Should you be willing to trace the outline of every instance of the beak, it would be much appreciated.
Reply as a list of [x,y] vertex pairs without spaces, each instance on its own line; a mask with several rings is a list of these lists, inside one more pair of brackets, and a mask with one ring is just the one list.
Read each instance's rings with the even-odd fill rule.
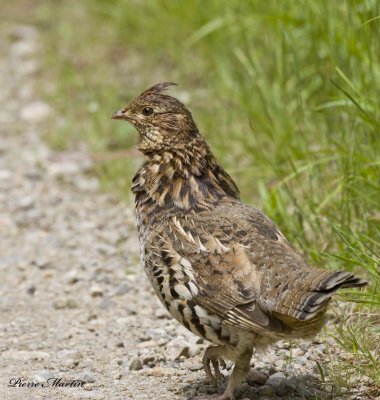
[[126,119],[125,110],[126,109],[121,109],[119,110],[112,115],[112,119]]

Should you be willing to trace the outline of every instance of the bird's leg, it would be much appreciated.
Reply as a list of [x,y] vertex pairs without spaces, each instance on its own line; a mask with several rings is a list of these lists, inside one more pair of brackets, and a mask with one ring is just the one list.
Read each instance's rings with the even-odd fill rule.
[[[209,381],[212,385],[217,386],[217,383],[223,376],[220,371],[219,367],[220,365],[223,369],[227,367],[224,360],[222,357],[224,350],[224,346],[209,346],[205,352],[202,360],[203,364],[207,377]],[[211,370],[210,362],[213,366],[214,370],[214,375]]]
[[235,365],[233,369],[232,374],[230,375],[227,387],[223,394],[218,400],[235,400],[234,393],[235,390],[246,377],[250,369],[250,361],[252,356],[253,350],[251,349],[245,349],[244,353],[242,353],[236,357]]

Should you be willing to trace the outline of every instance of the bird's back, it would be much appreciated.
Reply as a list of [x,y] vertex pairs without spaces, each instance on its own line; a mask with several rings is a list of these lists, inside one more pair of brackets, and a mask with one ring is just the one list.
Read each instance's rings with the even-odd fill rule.
[[[176,265],[178,270],[177,277],[186,269],[185,279],[180,285],[187,287],[194,303],[227,322],[241,328],[281,337],[286,336],[306,336],[315,334],[323,324],[323,316],[332,294],[341,286],[360,286],[366,284],[349,273],[311,268],[302,257],[289,243],[275,225],[259,211],[242,203],[236,199],[227,198],[214,208],[197,213],[189,212],[168,213],[153,225],[144,245],[148,253],[156,254],[160,247],[160,254],[146,266],[148,270],[166,259],[172,267]],[[180,283],[173,278],[168,280],[168,292],[171,296],[176,294],[175,285]]]

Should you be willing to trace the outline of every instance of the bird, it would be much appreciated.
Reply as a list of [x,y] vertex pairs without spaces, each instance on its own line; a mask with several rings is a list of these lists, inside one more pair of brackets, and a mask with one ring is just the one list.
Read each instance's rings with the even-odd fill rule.
[[150,87],[112,115],[112,119],[129,121],[137,130],[140,136],[137,148],[146,159],[132,180],[132,191],[134,195],[142,264],[158,298],[173,317],[188,330],[212,343],[205,351],[202,360],[207,378],[216,387],[223,378],[220,368],[225,368],[227,359],[234,364],[225,391],[217,398],[221,400],[233,400],[235,392],[247,376],[254,350],[261,351],[280,339],[311,338],[319,332],[327,319],[327,307],[334,293],[341,288],[366,286],[367,282],[352,273],[309,266],[299,251],[293,247],[273,222],[259,210],[241,201],[238,186],[214,156],[186,106],[176,98],[167,94],[167,90],[176,83],[164,82]]

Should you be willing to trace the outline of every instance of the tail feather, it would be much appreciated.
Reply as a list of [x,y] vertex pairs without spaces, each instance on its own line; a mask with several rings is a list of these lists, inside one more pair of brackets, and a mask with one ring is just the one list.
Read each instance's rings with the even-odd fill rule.
[[320,281],[315,286],[313,285],[307,293],[301,297],[302,301],[298,306],[298,311],[295,316],[298,320],[303,321],[310,320],[318,314],[324,312],[333,294],[339,289],[353,287],[361,287],[365,286],[369,283],[349,272],[335,271],[334,272],[326,271],[329,272],[326,276],[322,276]]
[[323,280],[321,281],[319,286],[315,288],[317,291],[326,292],[331,291],[329,290],[335,291],[341,288],[354,287],[360,287],[364,286],[368,284],[368,282],[362,279],[357,277],[353,274],[349,272],[334,271]]
[[289,290],[283,293],[277,303],[274,311],[278,316],[289,317],[296,323],[296,321],[316,321],[326,310],[329,302],[333,294],[340,288],[357,287],[361,287],[367,285],[366,281],[357,277],[353,274],[349,272],[335,271],[319,269],[305,269],[289,282]]

